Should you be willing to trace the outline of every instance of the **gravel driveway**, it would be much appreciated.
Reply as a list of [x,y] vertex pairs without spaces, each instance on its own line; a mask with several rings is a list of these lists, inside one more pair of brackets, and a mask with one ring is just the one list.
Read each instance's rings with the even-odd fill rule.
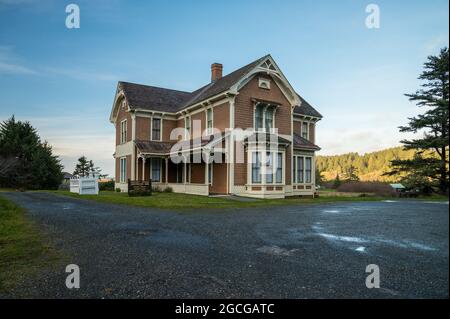
[[[28,192],[24,193],[5,193],[7,197],[27,209],[28,213],[49,235],[55,246],[68,254],[70,263],[79,265],[81,272],[81,288],[77,290],[66,289],[64,267],[55,272],[44,272],[4,297],[83,298],[118,298],[318,298],[448,298],[449,207],[447,203],[408,201],[392,201],[291,206],[213,211],[177,212],[113,205],[75,199],[47,193]],[[366,267],[369,263],[380,266],[381,289],[369,289],[365,287]]]

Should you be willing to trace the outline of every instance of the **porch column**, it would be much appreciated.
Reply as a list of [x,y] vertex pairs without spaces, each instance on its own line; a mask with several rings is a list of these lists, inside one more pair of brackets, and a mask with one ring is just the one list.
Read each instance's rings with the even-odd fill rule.
[[170,183],[168,181],[168,163],[169,159],[168,156],[165,160],[165,182],[166,184]]
[[144,182],[145,178],[145,169],[146,157],[142,157],[142,179]]
[[139,179],[138,172],[139,174],[138,170],[138,166],[139,156],[136,156],[135,169],[134,175],[134,179],[137,180]]
[[184,178],[183,180],[185,185],[187,182],[187,165],[186,160],[184,161],[183,174],[184,175],[183,178]]

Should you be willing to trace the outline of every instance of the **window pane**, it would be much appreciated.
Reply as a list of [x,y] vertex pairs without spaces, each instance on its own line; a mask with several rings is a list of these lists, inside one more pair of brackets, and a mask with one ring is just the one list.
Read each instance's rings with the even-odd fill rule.
[[297,179],[298,183],[303,183],[304,181],[303,175],[304,163],[304,158],[302,157],[298,157],[297,168]]
[[266,110],[265,119],[265,127],[266,129],[270,129],[273,128],[273,115],[274,111],[272,107],[270,107]]
[[261,183],[261,169],[260,152],[253,152],[252,155],[252,183]]
[[152,158],[151,162],[152,168],[152,181],[154,181],[159,182],[161,179],[161,159],[157,158]]
[[160,140],[160,136],[161,120],[159,119],[153,119],[152,124],[152,139],[155,140]]
[[282,183],[282,165],[283,167],[282,159],[282,153],[277,153],[277,161],[276,178],[276,183]]
[[312,165],[312,163],[311,158],[306,158],[306,166],[305,171],[306,183],[310,183],[311,181]]
[[259,104],[260,105],[257,105],[255,112],[255,129],[262,129],[263,127],[263,105]]
[[273,183],[273,156],[271,152],[267,152],[266,155],[266,183],[270,184]]

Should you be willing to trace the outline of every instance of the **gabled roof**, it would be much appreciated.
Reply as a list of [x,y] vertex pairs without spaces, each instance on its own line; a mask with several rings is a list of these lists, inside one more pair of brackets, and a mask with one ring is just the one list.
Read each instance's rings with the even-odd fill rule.
[[295,133],[294,132],[293,137],[294,149],[299,149],[312,150],[316,151],[320,150],[320,147],[311,142],[306,139]]
[[302,102],[300,106],[296,106],[294,109],[294,114],[304,115],[309,116],[317,117],[318,118],[322,118],[323,116],[303,98],[299,95],[298,96]]
[[180,106],[187,102],[191,95],[191,93],[187,92],[168,89],[132,83],[126,82],[119,82],[119,88],[122,89],[131,109],[139,108],[165,112],[176,112],[180,107]]
[[[266,60],[270,58],[270,55],[266,55],[226,75],[221,78],[202,87],[192,92],[188,92],[169,89],[126,82],[119,82],[118,87],[123,91],[126,98],[131,109],[142,109],[174,113],[226,91],[230,89],[255,68]],[[322,116],[307,102],[297,94],[302,104],[294,108],[294,113],[322,118]]]

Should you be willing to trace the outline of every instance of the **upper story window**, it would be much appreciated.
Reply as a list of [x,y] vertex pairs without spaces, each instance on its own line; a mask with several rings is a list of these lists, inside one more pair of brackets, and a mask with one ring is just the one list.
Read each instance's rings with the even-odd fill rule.
[[207,126],[207,134],[212,134],[213,126],[213,115],[212,108],[208,108],[206,112]]
[[122,120],[120,124],[120,143],[123,144],[127,142],[127,120]]
[[302,122],[301,131],[301,136],[306,139],[309,140],[309,123],[307,122]]
[[186,116],[185,119],[185,128],[186,132],[185,132],[186,134],[185,139],[189,139],[191,135],[191,120],[190,116]]
[[260,130],[265,130],[269,131],[274,128],[274,122],[275,106],[262,103],[260,103],[256,105],[255,112],[255,120],[254,118],[255,126],[255,130],[262,131]]
[[160,141],[161,139],[161,119],[159,118],[153,118],[152,121],[152,130],[151,139],[153,140]]

